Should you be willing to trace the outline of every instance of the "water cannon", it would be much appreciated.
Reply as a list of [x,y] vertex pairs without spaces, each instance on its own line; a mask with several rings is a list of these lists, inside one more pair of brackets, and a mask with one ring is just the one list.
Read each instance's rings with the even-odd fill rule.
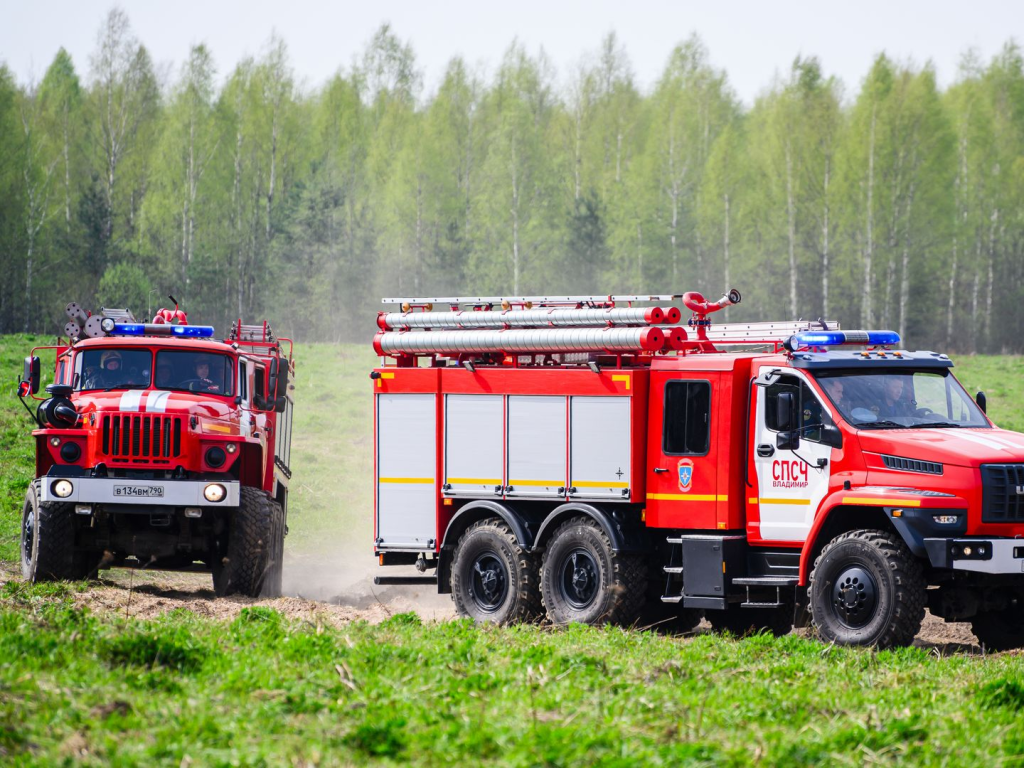
[[698,324],[703,324],[707,322],[705,319],[707,315],[733,305],[739,304],[741,300],[741,293],[735,289],[731,289],[716,302],[708,302],[700,292],[688,292],[683,294],[682,299],[683,305],[693,312],[693,320]]
[[168,324],[173,325],[187,325],[187,314],[179,308],[179,303],[174,297],[169,295],[168,297],[174,304],[174,310],[162,308],[158,310],[152,319],[151,324],[158,325]]

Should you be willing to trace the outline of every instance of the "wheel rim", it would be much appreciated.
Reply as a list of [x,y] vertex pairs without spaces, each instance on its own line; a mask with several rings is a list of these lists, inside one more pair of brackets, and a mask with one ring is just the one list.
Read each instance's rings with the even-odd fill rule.
[[559,584],[561,595],[570,606],[575,609],[582,609],[588,607],[597,597],[599,590],[599,573],[596,561],[590,552],[582,548],[575,548],[563,559],[560,572]]
[[495,552],[487,551],[477,556],[472,565],[471,592],[473,599],[481,610],[488,613],[492,613],[499,609],[506,599],[508,592],[508,572],[505,564]]
[[35,510],[33,505],[29,504],[23,516],[22,533],[22,562],[26,565],[31,562],[34,544],[34,532]]
[[833,583],[831,604],[836,618],[845,626],[852,629],[858,629],[867,625],[875,615],[878,602],[878,592],[876,583],[872,576],[861,566],[848,566],[839,575]]

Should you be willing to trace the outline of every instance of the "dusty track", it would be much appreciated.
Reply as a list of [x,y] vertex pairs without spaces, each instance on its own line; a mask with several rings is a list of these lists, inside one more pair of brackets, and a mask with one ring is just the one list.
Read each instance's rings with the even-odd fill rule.
[[[113,570],[101,572],[85,591],[75,594],[75,603],[94,611],[141,618],[154,618],[176,609],[183,609],[204,617],[231,620],[244,608],[257,605],[271,607],[289,617],[338,626],[355,621],[378,623],[397,613],[413,611],[428,621],[450,620],[456,616],[449,596],[436,594],[433,587],[381,587],[373,585],[371,577],[338,578],[333,586],[325,586],[322,577],[322,566],[298,565],[286,572],[285,587],[290,596],[273,599],[255,599],[236,596],[216,599],[208,575],[143,571]],[[982,650],[967,623],[947,623],[928,613],[914,645],[945,654],[960,652],[981,654]],[[0,574],[0,583],[19,578],[19,574],[6,564]],[[305,578],[307,571],[321,574],[319,581]],[[708,625],[704,622],[697,632],[707,631]]]

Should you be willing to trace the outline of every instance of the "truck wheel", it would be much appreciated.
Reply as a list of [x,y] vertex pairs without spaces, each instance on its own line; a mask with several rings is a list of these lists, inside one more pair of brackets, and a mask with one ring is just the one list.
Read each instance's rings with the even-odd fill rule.
[[274,538],[274,525],[271,501],[263,491],[253,487],[241,487],[240,507],[232,511],[228,526],[229,536],[227,556],[219,566],[214,567],[214,588],[218,596],[237,594],[253,597],[259,597],[270,569]]
[[588,624],[609,623],[629,626],[638,619],[644,606],[646,589],[646,564],[643,558],[614,552],[610,540],[597,523],[588,517],[577,517],[563,524],[553,535],[545,554],[541,575],[541,592],[549,620],[558,626],[572,622]]
[[975,635],[987,650],[1000,651],[1024,647],[1024,607],[1021,603],[1020,595],[1016,595],[1009,606],[1000,610],[981,612],[971,620],[972,630]]
[[271,598],[280,597],[282,592],[285,525],[284,509],[277,501],[271,501],[270,505],[273,524],[273,542],[269,567],[263,587],[261,596]]
[[35,483],[28,487],[23,507],[21,533],[21,553],[22,575],[25,580],[33,582],[82,579],[88,577],[93,558],[75,551],[74,514],[72,504],[39,502]]
[[454,552],[451,579],[451,591],[458,614],[480,623],[509,624],[536,620],[542,612],[537,584],[537,569],[534,555],[525,551],[507,524],[497,519],[486,519],[472,524],[462,536]]
[[793,607],[792,602],[785,601],[781,606],[769,608],[743,608],[735,604],[724,610],[708,610],[705,615],[715,632],[727,631],[740,637],[765,631],[776,637],[784,636],[793,629]]
[[909,645],[919,631],[924,615],[926,585],[920,565],[897,535],[880,530],[858,530],[845,533],[832,540],[816,559],[811,575],[809,593],[813,623],[823,640],[841,645],[874,646],[884,648]]

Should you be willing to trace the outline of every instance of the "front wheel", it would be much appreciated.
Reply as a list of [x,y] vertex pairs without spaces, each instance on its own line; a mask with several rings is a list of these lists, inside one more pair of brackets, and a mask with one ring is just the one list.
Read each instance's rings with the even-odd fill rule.
[[213,578],[215,591],[218,596],[237,594],[253,597],[259,597],[272,567],[275,538],[274,504],[262,490],[250,487],[242,487],[239,507],[231,512],[227,557],[213,567]]
[[485,519],[470,526],[460,539],[454,553],[451,577],[451,592],[458,614],[480,623],[507,624],[534,621],[541,613],[535,556],[524,549],[506,523],[496,519]]
[[813,622],[824,641],[844,645],[886,648],[909,645],[919,631],[924,615],[926,585],[920,565],[898,536],[882,530],[856,530],[839,535],[825,547],[815,562],[810,579],[810,603]]
[[42,581],[83,579],[89,577],[98,564],[99,559],[88,552],[80,552],[75,550],[75,530],[73,505],[67,503],[39,502],[36,484],[32,483],[28,488],[23,506],[20,543],[22,574],[24,579],[33,583]]
[[613,550],[610,539],[595,521],[587,517],[578,517],[568,521],[555,531],[545,554],[541,577],[541,590],[548,617],[553,624],[560,625],[576,622],[586,624],[607,623],[629,625],[637,621],[644,606],[646,589],[646,565],[642,557],[620,553]]

